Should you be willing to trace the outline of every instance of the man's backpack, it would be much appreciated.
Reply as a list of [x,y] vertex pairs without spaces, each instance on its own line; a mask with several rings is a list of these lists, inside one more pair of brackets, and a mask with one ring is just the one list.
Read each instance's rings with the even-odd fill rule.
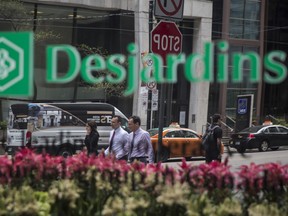
[[202,139],[202,146],[205,151],[207,151],[208,150],[210,145],[213,144],[214,140],[214,129],[220,126],[216,125],[212,128],[211,127],[211,126],[208,128]]

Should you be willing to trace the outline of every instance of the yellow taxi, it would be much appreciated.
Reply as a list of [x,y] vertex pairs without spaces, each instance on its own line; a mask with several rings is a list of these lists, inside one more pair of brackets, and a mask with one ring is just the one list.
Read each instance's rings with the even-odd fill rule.
[[[163,128],[162,141],[162,162],[170,158],[175,158],[184,157],[187,159],[194,157],[205,156],[205,152],[202,148],[202,142],[201,135],[196,132],[192,130],[187,128],[172,127]],[[158,128],[155,128],[148,130],[150,135],[155,155],[157,155],[158,147]]]

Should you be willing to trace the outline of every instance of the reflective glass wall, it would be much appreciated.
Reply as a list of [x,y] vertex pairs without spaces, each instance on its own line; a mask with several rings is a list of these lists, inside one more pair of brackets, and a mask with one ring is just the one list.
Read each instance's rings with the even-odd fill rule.
[[[0,31],[34,31],[34,96],[31,98],[12,98],[18,100],[41,101],[100,101],[111,102],[125,113],[131,113],[132,108],[122,107],[123,102],[132,104],[132,97],[122,97],[109,92],[106,87],[87,85],[79,76],[68,84],[47,84],[46,79],[46,49],[48,45],[63,44],[70,44],[77,48],[82,58],[95,52],[103,56],[119,53],[126,54],[128,44],[135,41],[134,32],[134,12],[118,10],[108,11],[60,5],[25,3],[15,3],[12,9],[4,6],[0,8]],[[57,58],[57,71],[59,76],[66,75],[69,65],[69,59],[65,53],[59,52]],[[96,76],[98,72],[96,71],[94,75]]]
[[[263,2],[260,0],[230,0],[226,1],[222,0],[215,0],[213,6],[213,26],[212,37],[216,44],[218,40],[226,40],[229,44],[229,48],[227,52],[229,56],[228,70],[229,78],[227,83],[219,83],[215,82],[210,84],[209,98],[208,119],[213,113],[218,112],[222,114],[227,124],[233,128],[236,115],[236,107],[237,95],[254,94],[254,102],[253,115],[254,119],[258,115],[256,111],[258,105],[258,113],[260,108],[259,104],[261,89],[259,89],[259,83],[251,82],[249,78],[251,71],[251,65],[246,59],[241,67],[243,75],[243,81],[236,83],[231,79],[233,69],[235,66],[232,61],[233,53],[245,54],[252,51],[258,54],[261,60],[263,53],[263,33],[262,29],[264,24],[263,19],[261,15]],[[214,64],[215,77],[217,74],[217,64],[216,59],[218,50],[215,50],[215,66]],[[258,73],[262,73],[262,71],[258,71]]]
[[[267,0],[267,21],[265,30],[265,34],[266,52],[269,52],[273,50],[279,50],[283,51],[288,55],[288,1],[274,0]],[[269,114],[274,116],[279,119],[285,118],[287,122],[288,120],[288,76],[283,82],[277,85],[265,84],[265,93],[263,97],[265,100],[263,104],[264,108],[264,114]],[[288,56],[283,64],[288,68]]]

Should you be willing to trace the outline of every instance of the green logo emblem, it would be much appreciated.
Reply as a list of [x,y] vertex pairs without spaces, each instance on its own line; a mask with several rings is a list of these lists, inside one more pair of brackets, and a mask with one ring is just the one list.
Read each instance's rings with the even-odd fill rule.
[[15,32],[0,32],[0,96],[31,96],[33,92],[33,86],[32,82],[33,76],[33,37],[32,33],[28,32],[23,32],[19,33]]

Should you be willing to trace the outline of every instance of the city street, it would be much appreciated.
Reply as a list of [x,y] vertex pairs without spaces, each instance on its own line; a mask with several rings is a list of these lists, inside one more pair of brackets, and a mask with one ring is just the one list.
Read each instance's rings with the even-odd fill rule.
[[[287,158],[288,149],[287,147],[283,147],[276,151],[273,151],[269,150],[266,152],[260,152],[257,150],[247,150],[243,156],[233,149],[231,149],[232,155],[232,156],[227,155],[227,151],[226,149],[223,158],[224,160],[227,156],[228,158],[228,165],[230,165],[232,171],[237,171],[238,168],[242,165],[248,165],[251,163],[260,164],[273,162],[274,163],[278,162],[282,164],[287,164],[288,162],[288,156]],[[179,168],[179,164],[181,164],[181,159],[176,160],[172,159],[174,160],[170,160],[167,162],[163,163],[164,167],[166,165],[176,168]],[[198,165],[205,162],[204,158],[196,158],[198,159],[193,159],[190,161],[188,161],[189,164]]]

